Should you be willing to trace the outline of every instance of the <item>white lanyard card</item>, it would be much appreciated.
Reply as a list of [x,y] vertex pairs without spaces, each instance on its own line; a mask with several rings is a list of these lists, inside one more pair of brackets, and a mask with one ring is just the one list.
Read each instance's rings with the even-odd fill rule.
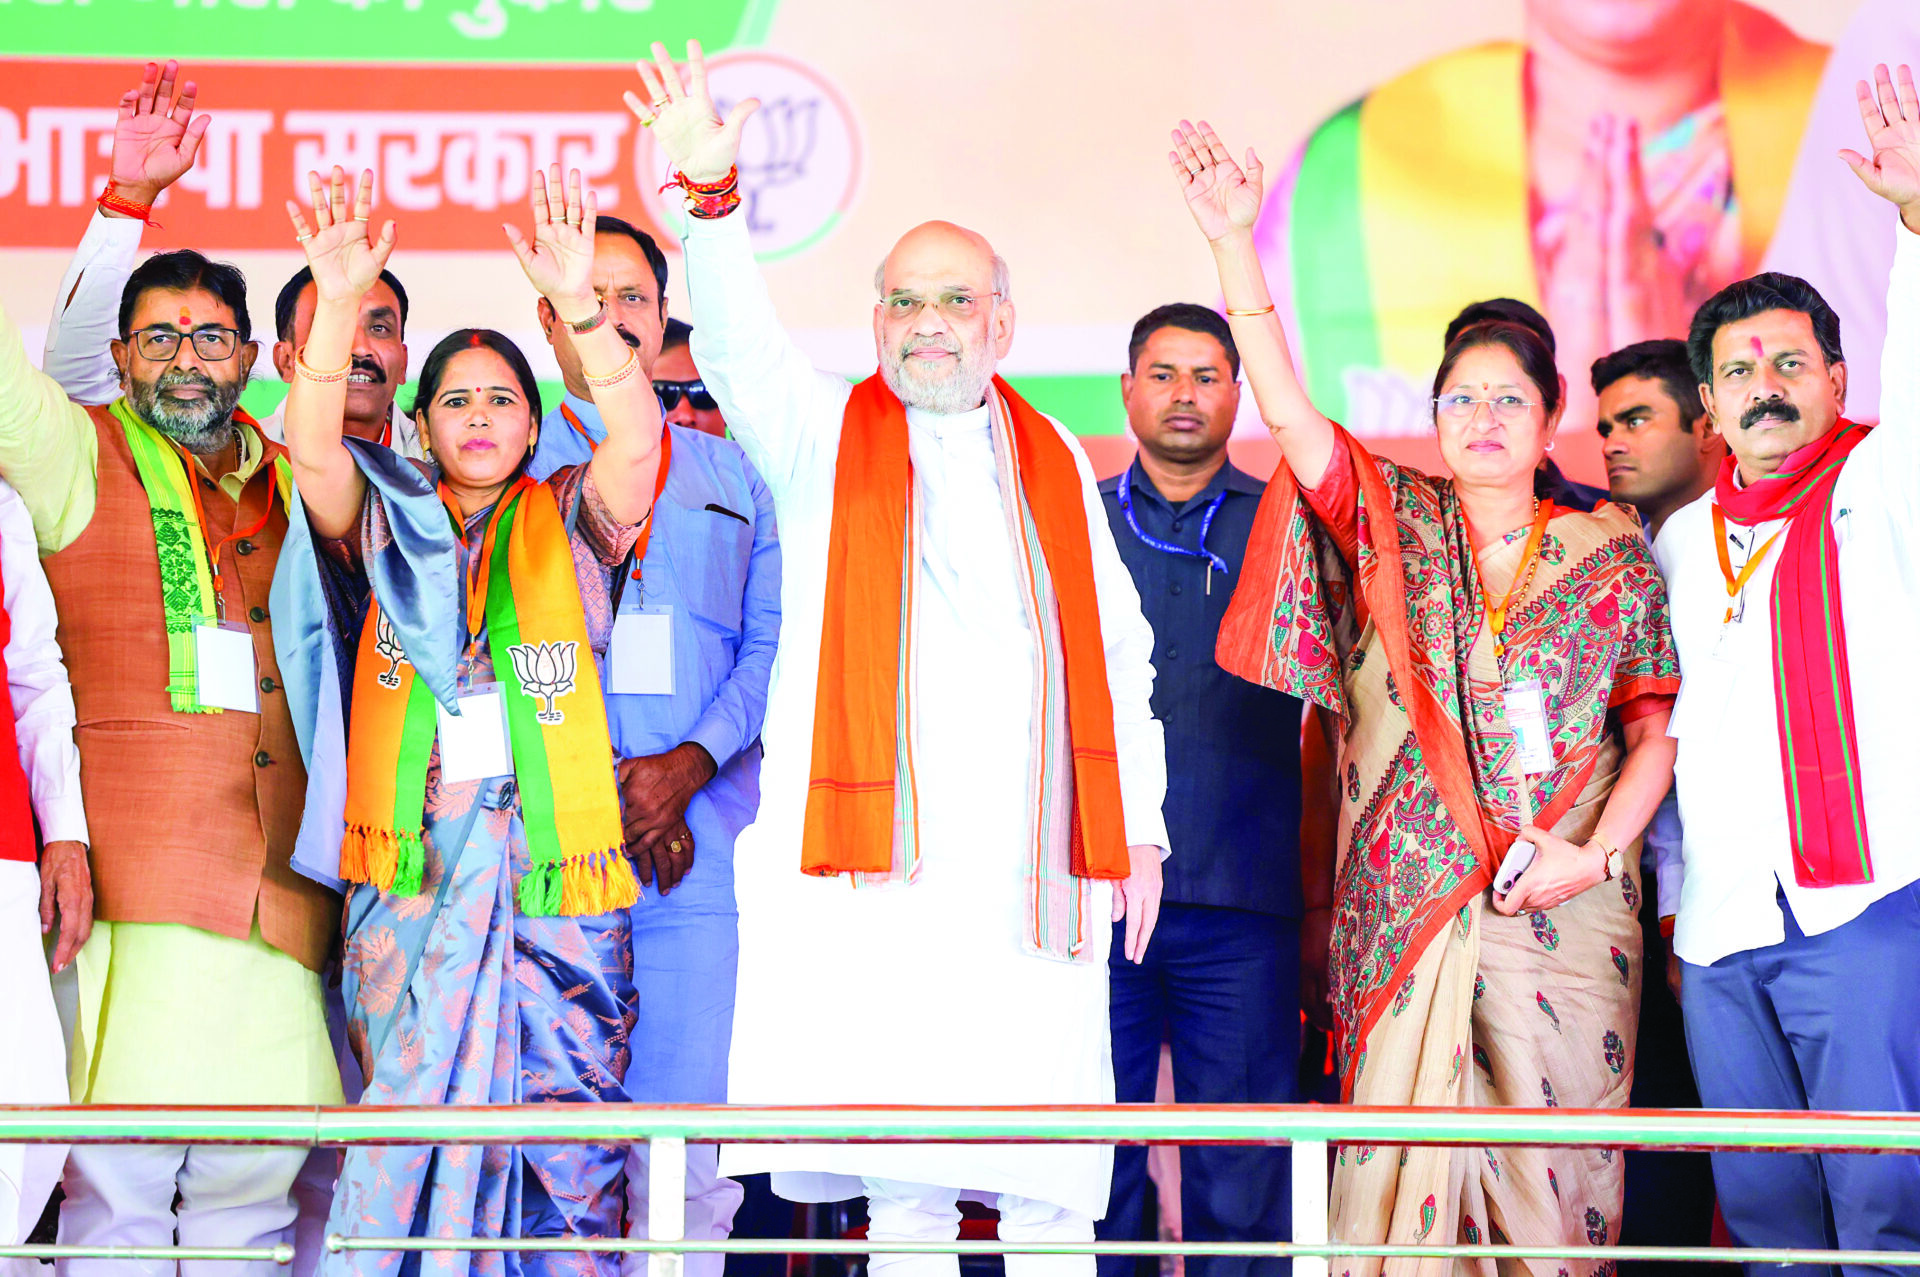
[[236,622],[220,622],[204,617],[194,625],[196,697],[202,705],[240,712],[259,713],[258,691],[255,679],[255,657],[252,636],[247,627]]
[[608,691],[615,694],[672,695],[674,690],[673,615],[672,605],[624,606],[616,615],[608,652]]
[[512,774],[513,766],[501,685],[496,682],[477,685],[457,697],[459,713],[457,718],[436,702],[442,780],[450,784]]
[[1543,687],[1539,680],[1523,680],[1505,685],[1503,692],[1504,711],[1507,725],[1514,737],[1518,767],[1523,776],[1536,775],[1552,770],[1555,765],[1550,726],[1547,717]]

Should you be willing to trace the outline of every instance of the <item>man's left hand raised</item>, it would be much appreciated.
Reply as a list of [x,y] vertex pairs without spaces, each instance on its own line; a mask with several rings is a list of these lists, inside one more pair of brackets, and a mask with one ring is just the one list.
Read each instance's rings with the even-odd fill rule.
[[692,796],[718,773],[714,760],[700,744],[688,742],[661,754],[619,761],[617,769],[622,803],[626,851],[635,863],[643,884],[655,885],[663,896],[684,879],[693,864],[694,842],[684,816]]
[[1112,919],[1117,922],[1125,918],[1124,953],[1127,959],[1137,964],[1141,963],[1159,914],[1163,887],[1161,864],[1161,848],[1151,845],[1129,846],[1130,875],[1115,885]]

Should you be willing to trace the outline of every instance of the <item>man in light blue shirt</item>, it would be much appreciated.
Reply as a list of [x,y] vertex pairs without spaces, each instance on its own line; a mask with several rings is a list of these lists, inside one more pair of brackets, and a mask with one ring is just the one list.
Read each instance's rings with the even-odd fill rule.
[[[639,562],[626,564],[614,577],[620,629],[647,636],[643,649],[651,678],[670,665],[671,678],[644,695],[608,691],[608,717],[619,768],[627,845],[646,886],[632,913],[638,1011],[626,1088],[639,1103],[725,1103],[737,960],[737,918],[733,884],[733,840],[755,817],[759,800],[760,734],[780,621],[780,553],[771,494],[737,444],[678,422],[669,413],[668,456]],[[595,284],[618,330],[638,351],[648,376],[661,345],[667,264],[650,237],[616,218],[601,217],[596,232]],[[543,303],[540,316],[565,376],[568,394],[544,422],[530,470],[536,479],[588,458],[604,434],[566,328]],[[725,1239],[742,1196],[736,1181],[718,1178],[716,1145],[689,1148],[686,1237]],[[629,1161],[629,1234],[645,1237],[647,1204],[646,1150],[638,1145]],[[690,1277],[720,1277],[724,1255],[688,1255]],[[645,1256],[630,1256],[627,1271],[644,1269]],[[609,673],[603,684],[613,690],[623,679]]]

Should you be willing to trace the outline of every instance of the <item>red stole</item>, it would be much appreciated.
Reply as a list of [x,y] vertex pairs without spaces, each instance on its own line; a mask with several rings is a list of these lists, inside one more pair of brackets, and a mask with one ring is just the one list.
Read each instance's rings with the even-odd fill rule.
[[1714,497],[1728,519],[1747,526],[1778,519],[1789,519],[1769,602],[1774,657],[1777,716],[1796,880],[1803,888],[1868,883],[1873,877],[1862,794],[1836,543],[1829,515],[1833,487],[1851,451],[1865,440],[1870,428],[1842,419],[1824,436],[1791,454],[1776,473],[1736,489],[1734,458],[1724,459]]

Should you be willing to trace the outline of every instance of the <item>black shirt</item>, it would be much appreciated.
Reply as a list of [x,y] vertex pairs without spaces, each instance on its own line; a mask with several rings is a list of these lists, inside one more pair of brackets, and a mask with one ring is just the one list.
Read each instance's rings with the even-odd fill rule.
[[1118,476],[1099,485],[1117,546],[1135,582],[1155,636],[1152,708],[1165,727],[1168,789],[1163,809],[1172,847],[1165,869],[1165,901],[1229,907],[1295,918],[1301,914],[1298,832],[1300,813],[1299,745],[1303,708],[1299,699],[1229,676],[1214,660],[1218,630],[1237,581],[1264,484],[1227,463],[1198,495],[1176,508],[1164,501],[1136,459],[1130,470],[1131,504],[1141,531],[1164,542],[1198,550],[1205,509],[1224,491],[1225,496],[1208,532],[1205,548],[1226,561],[1227,575],[1214,568],[1208,591],[1209,560],[1154,549],[1132,531],[1118,500]]

